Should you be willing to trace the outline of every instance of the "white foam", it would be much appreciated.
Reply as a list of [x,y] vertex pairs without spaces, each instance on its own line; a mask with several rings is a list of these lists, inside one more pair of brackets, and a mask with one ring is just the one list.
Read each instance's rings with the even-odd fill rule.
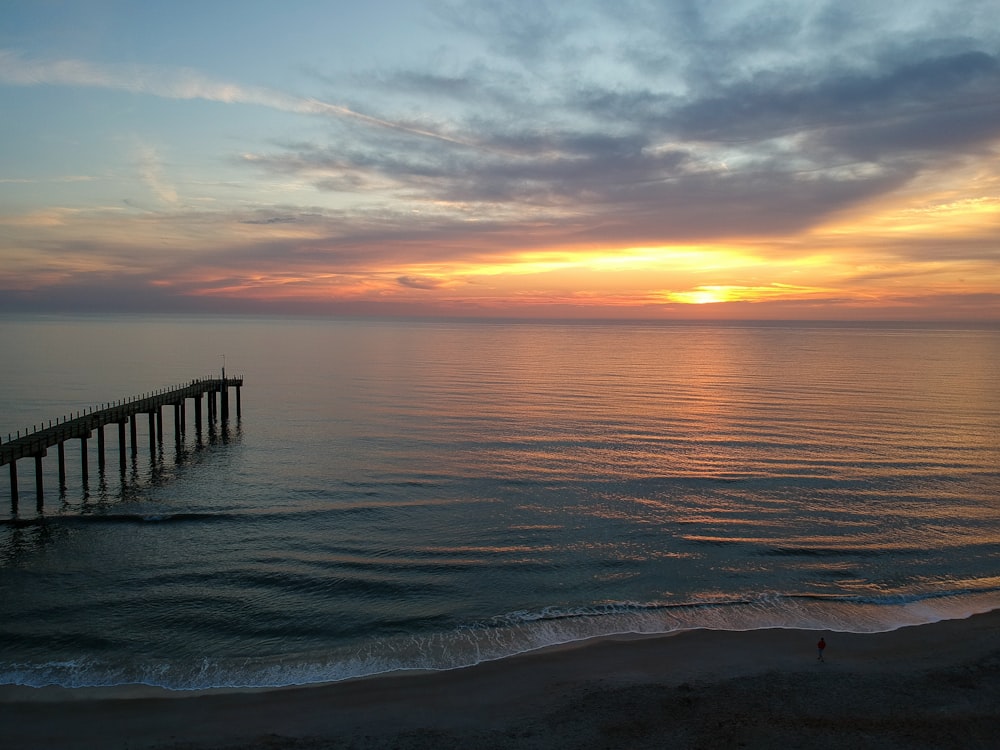
[[273,688],[332,682],[402,671],[437,671],[459,668],[577,641],[622,635],[657,635],[697,629],[740,631],[770,628],[790,628],[862,633],[880,632],[950,619],[961,619],[1000,608],[1000,591],[929,597],[902,597],[886,600],[800,597],[765,594],[752,600],[696,602],[681,605],[623,602],[576,609],[544,608],[537,611],[519,611],[445,632],[402,636],[337,647],[318,653],[262,659],[216,660],[205,658],[185,664],[158,662],[139,664],[115,664],[86,659],[36,664],[0,664],[0,683],[37,687],[54,685],[71,688],[143,685],[178,690],[196,690],[246,688]]

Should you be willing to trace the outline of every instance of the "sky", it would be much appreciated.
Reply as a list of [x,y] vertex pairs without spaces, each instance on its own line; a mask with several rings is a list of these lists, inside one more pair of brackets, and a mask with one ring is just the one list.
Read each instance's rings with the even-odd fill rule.
[[496,2],[373,0],[148,2],[3,0],[0,58],[0,312],[302,313],[346,315],[675,319],[1000,320],[1000,28],[997,0],[724,0],[508,0]]

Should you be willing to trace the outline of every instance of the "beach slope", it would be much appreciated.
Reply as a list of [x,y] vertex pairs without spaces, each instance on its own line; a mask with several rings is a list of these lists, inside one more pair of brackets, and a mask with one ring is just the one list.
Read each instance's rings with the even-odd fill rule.
[[[21,749],[206,748],[706,748],[994,748],[1000,734],[1000,611],[873,635],[776,629],[745,632],[692,631],[669,636],[607,639],[561,647],[449,672],[389,675],[322,686],[265,691],[192,694],[146,690],[127,698],[97,690],[0,688],[0,747]],[[824,662],[818,661],[815,645],[821,634],[828,643]]]

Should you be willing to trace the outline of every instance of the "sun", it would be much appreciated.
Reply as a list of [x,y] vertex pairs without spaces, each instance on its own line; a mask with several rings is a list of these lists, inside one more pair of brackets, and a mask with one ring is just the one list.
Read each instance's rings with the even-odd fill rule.
[[724,301],[723,297],[715,291],[704,289],[690,293],[690,303],[699,305],[716,303]]
[[667,299],[671,302],[700,305],[718,303],[726,301],[728,297],[724,288],[707,286],[701,286],[689,291],[679,292],[672,292],[667,294]]

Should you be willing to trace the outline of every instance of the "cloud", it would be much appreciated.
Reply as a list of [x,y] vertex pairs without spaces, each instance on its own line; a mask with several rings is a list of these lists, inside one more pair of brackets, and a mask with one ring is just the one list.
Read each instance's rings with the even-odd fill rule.
[[135,148],[136,159],[141,179],[162,202],[172,204],[178,204],[178,195],[173,186],[167,183],[163,174],[162,161],[158,149],[148,144],[138,143]]
[[261,225],[288,224],[299,222],[298,218],[290,216],[271,216],[271,217],[255,219],[245,219],[241,220],[242,224]]
[[442,285],[440,280],[433,279],[425,277],[419,277],[403,276],[396,279],[399,285],[410,288],[417,289],[427,289],[425,290],[436,289]]
[[61,183],[88,182],[97,180],[101,178],[95,176],[81,175],[63,175],[41,178],[0,178],[0,184],[38,184]]
[[[440,7],[450,23],[456,28],[489,40],[491,47],[502,55],[528,63],[535,63],[550,57],[553,40],[568,38],[581,27],[579,9],[559,3],[552,3],[535,0],[508,0],[508,2],[496,4],[463,3]],[[567,46],[563,44],[561,48],[564,52]]]
[[371,126],[388,129],[417,136],[452,141],[448,135],[403,123],[386,120],[313,98],[295,96],[263,87],[251,87],[213,79],[193,70],[141,65],[121,65],[101,64],[78,60],[28,60],[16,51],[0,49],[0,83],[25,86],[58,85],[112,89],[173,99],[196,99],[231,104],[257,105],[287,112],[349,119]]
[[[296,144],[294,153],[274,153],[253,159],[255,166],[282,174],[293,173],[312,180],[318,189],[350,190],[381,181],[414,205],[423,205],[444,217],[449,211],[467,232],[481,233],[509,216],[514,222],[543,221],[555,232],[562,226],[563,242],[585,234],[604,242],[628,243],[743,235],[768,235],[805,229],[841,210],[902,185],[911,175],[909,168],[888,166],[863,170],[793,171],[777,156],[734,171],[679,148],[650,152],[648,139],[640,135],[616,137],[590,133],[538,134],[524,132],[484,135],[483,140],[498,146],[498,151],[463,155],[438,155],[411,150],[330,148],[316,144]],[[476,211],[477,222],[469,223],[467,211]]]
[[[889,153],[917,149],[940,149],[977,143],[1000,134],[1000,102],[994,94],[1000,84],[1000,63],[996,57],[974,49],[947,57],[931,58],[866,75],[834,71],[822,78],[790,74],[735,82],[711,97],[691,100],[666,115],[680,138],[737,143],[758,141],[798,132],[809,133],[812,145],[822,144],[855,158],[875,160]],[[649,119],[663,115],[654,109]]]

